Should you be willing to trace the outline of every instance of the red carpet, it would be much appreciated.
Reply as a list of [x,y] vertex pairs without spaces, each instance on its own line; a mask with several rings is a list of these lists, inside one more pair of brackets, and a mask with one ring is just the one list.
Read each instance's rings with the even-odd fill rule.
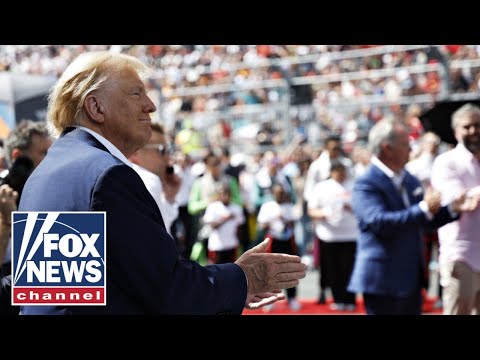
[[[288,302],[285,300],[276,303],[271,311],[265,311],[263,308],[258,310],[244,310],[242,315],[365,315],[365,311],[361,297],[357,301],[357,307],[355,311],[339,311],[331,310],[329,306],[333,302],[328,299],[326,304],[317,304],[316,299],[300,299],[298,300],[303,307],[298,311],[291,311],[288,306]],[[443,309],[434,309],[434,305],[437,299],[435,298],[427,298],[424,303],[423,310],[423,314],[441,314]]]

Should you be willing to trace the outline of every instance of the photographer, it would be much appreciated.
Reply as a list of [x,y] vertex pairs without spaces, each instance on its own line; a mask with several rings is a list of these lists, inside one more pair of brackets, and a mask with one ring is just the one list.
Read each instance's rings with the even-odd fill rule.
[[[7,184],[14,191],[18,194],[16,198],[16,206],[18,206],[24,185],[31,173],[35,168],[43,159],[52,143],[52,139],[48,132],[45,122],[36,122],[29,120],[22,120],[9,134],[4,142],[4,150],[8,168],[0,173],[0,184]],[[11,258],[10,244],[9,240],[4,254],[0,257],[3,275],[7,275],[11,273]]]

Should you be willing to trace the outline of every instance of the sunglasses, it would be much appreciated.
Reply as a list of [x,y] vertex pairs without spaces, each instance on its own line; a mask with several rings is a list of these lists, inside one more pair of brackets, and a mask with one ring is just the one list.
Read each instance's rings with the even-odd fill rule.
[[171,155],[174,152],[172,147],[163,145],[164,144],[148,144],[144,146],[144,148],[155,149],[163,156],[167,155]]

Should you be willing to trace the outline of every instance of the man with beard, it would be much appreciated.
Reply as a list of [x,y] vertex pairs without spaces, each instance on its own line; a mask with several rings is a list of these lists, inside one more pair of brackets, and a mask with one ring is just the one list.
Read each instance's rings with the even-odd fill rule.
[[[440,228],[439,233],[440,252],[439,256],[440,272],[440,283],[443,288],[443,298],[444,314],[480,314],[480,243],[478,235],[480,231],[480,210],[478,206],[474,211],[462,214],[461,219],[450,223]],[[432,186],[441,192],[442,198],[442,203],[446,203],[459,193],[466,192],[473,202],[480,194],[480,108],[472,104],[466,104],[459,108],[452,116],[452,126],[458,143],[455,148],[438,156],[433,165],[431,179]]]

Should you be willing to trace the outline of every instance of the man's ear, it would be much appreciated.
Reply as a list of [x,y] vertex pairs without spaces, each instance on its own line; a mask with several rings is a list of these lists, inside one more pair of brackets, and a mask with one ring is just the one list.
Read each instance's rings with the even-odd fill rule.
[[103,123],[105,119],[104,117],[105,109],[100,98],[96,95],[90,93],[85,99],[83,108],[88,118],[97,123]]
[[21,151],[19,148],[13,148],[11,152],[11,158],[12,162],[16,160],[19,156],[23,155],[22,149]]

